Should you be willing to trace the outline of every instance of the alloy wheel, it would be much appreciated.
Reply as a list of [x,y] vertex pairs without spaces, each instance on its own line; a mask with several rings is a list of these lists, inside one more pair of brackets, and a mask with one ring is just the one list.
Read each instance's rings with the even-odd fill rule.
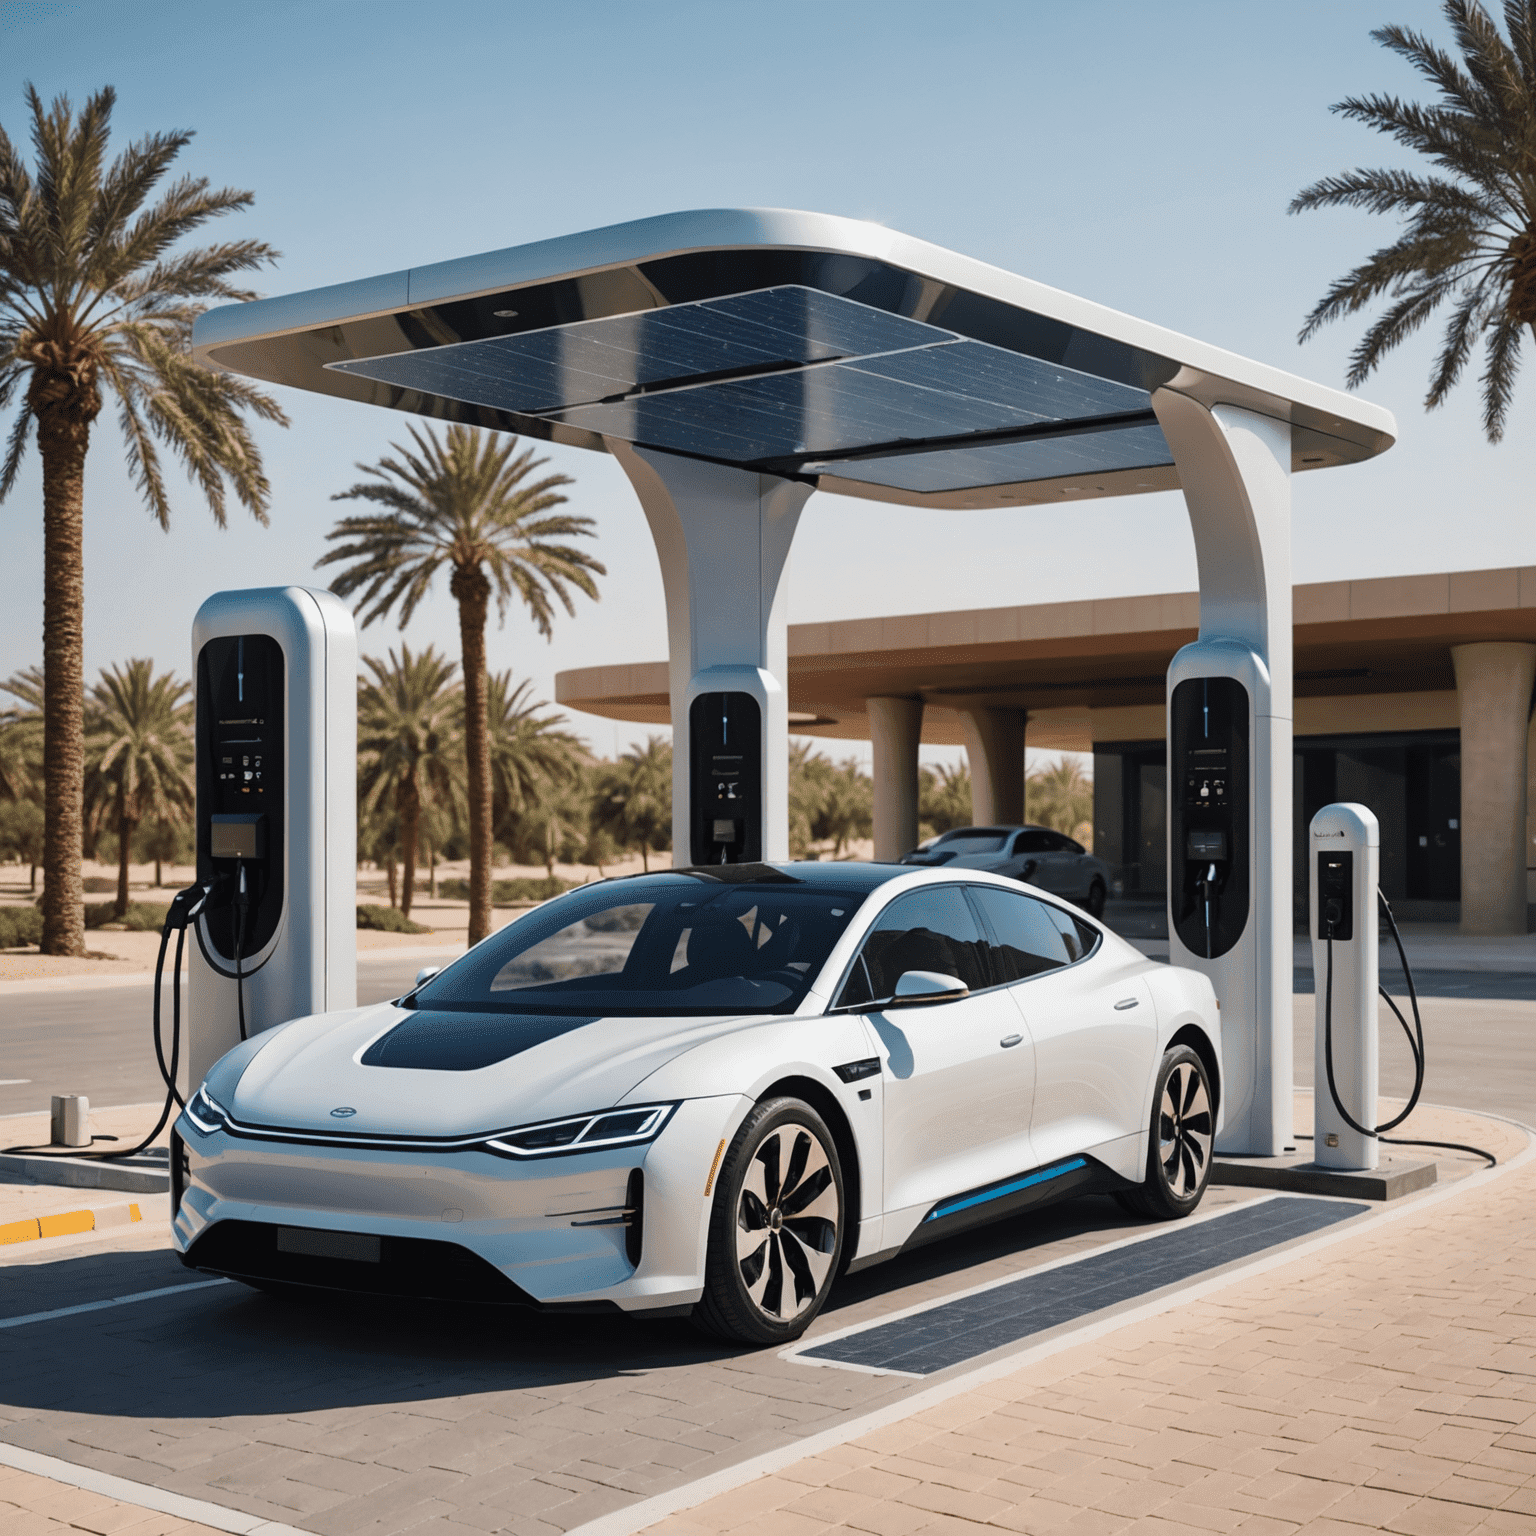
[[836,1252],[840,1211],[837,1185],[826,1148],[814,1131],[793,1121],[774,1128],[754,1151],[744,1178],[737,1209],[737,1258],[743,1287],[758,1312],[778,1323],[790,1321],[814,1303],[825,1283]]
[[1189,1200],[1199,1192],[1207,1175],[1213,1138],[1213,1126],[1208,1091],[1202,1074],[1191,1061],[1185,1060],[1175,1065],[1166,1079],[1160,1104],[1158,1121],[1159,1157],[1169,1192],[1178,1200]]

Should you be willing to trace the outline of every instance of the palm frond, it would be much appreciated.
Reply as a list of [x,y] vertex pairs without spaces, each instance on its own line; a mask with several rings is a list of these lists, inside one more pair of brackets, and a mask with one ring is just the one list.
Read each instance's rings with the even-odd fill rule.
[[1425,408],[1440,406],[1463,375],[1479,339],[1484,341],[1483,412],[1485,434],[1492,443],[1502,437],[1517,369],[1521,330],[1528,325],[1536,337],[1536,0],[1504,0],[1507,39],[1480,0],[1443,0],[1442,9],[1455,43],[1454,53],[1410,28],[1392,25],[1374,31],[1373,38],[1412,66],[1439,91],[1439,101],[1426,107],[1383,94],[1350,97],[1333,109],[1427,157],[1445,174],[1427,176],[1404,170],[1361,169],[1323,178],[1295,195],[1291,212],[1344,206],[1407,218],[1403,236],[1333,282],[1303,324],[1299,339],[1305,343],[1324,324],[1386,299],[1387,306],[1352,352],[1347,380],[1351,388],[1361,386],[1391,349],[1416,332],[1442,302],[1452,306],[1432,373]]

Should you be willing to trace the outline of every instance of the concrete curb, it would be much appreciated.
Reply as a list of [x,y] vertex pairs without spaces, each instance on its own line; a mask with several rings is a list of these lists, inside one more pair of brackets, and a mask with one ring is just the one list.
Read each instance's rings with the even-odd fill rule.
[[138,1203],[132,1203],[96,1210],[87,1209],[32,1218],[0,1225],[0,1246],[97,1230],[142,1221],[143,1217]]
[[0,1154],[0,1178],[22,1179],[58,1186],[143,1193],[168,1193],[170,1186],[169,1171],[165,1163],[115,1163],[103,1160],[61,1157],[48,1155]]

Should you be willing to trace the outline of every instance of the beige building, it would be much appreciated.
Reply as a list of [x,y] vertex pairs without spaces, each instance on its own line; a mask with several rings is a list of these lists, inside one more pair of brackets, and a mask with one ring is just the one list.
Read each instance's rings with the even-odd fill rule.
[[[1459,921],[1468,933],[1526,932],[1536,801],[1528,742],[1536,664],[1536,567],[1308,584],[1294,588],[1296,825],[1298,844],[1315,809],[1340,798],[1368,803],[1382,821],[1381,885],[1403,916]],[[976,822],[1022,820],[1025,745],[1095,754],[1095,849],[1113,865],[1121,897],[1160,900],[1165,886],[1164,674],[1174,651],[1197,636],[1198,594],[1186,593],[795,625],[789,629],[789,725],[796,734],[873,742],[877,857],[896,857],[916,842],[920,744],[964,744],[972,767]],[[667,662],[659,661],[564,671],[555,680],[558,702],[599,716],[654,725],[669,724]]]

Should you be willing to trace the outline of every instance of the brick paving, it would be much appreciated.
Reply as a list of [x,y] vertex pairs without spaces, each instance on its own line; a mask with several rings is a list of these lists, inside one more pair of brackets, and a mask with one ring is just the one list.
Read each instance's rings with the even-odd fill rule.
[[[1172,1315],[1117,1332],[666,1522],[680,1536],[719,1531],[934,1533],[951,1536],[983,1524],[1009,1530],[1299,1530],[1311,1519],[1395,1518],[1419,1505],[1536,1519],[1518,1504],[1536,1446],[1502,1439],[1533,1434],[1532,1333],[1536,1326],[1536,1184],[1522,1171],[1471,1197],[1348,1239],[1327,1251],[1326,1286],[1304,1285],[1296,1265],[1233,1286]],[[925,1385],[717,1348],[682,1326],[357,1302],[297,1307],[229,1286],[0,1333],[0,1439],[71,1462],[328,1536],[477,1533],[548,1536],[894,1403]],[[1079,1201],[850,1278],[817,1330],[839,1328],[1134,1233],[1106,1201]],[[191,1279],[165,1251],[96,1246],[0,1266],[0,1313],[15,1313]],[[1489,1142],[1491,1122],[1431,1110],[1420,1133]],[[1404,1458],[1448,1469],[1422,1489],[1380,1480]],[[1506,1502],[1472,1506],[1462,1496],[1490,1482]],[[1250,1198],[1248,1192],[1215,1190],[1211,1207]],[[1409,1534],[1475,1526],[1390,1525]],[[1504,1156],[1524,1142],[1507,1132]]]
[[[881,1430],[747,1484],[648,1527],[650,1536],[976,1536],[981,1531],[1146,1536],[1205,1531],[1262,1536],[1348,1536],[1374,1529],[1409,1536],[1536,1534],[1536,1162],[1457,1199],[1362,1232],[1314,1256],[1237,1283],[1168,1314],[1070,1349]],[[1508,1157],[1520,1143],[1469,1116],[1444,1116],[1444,1124]]]

